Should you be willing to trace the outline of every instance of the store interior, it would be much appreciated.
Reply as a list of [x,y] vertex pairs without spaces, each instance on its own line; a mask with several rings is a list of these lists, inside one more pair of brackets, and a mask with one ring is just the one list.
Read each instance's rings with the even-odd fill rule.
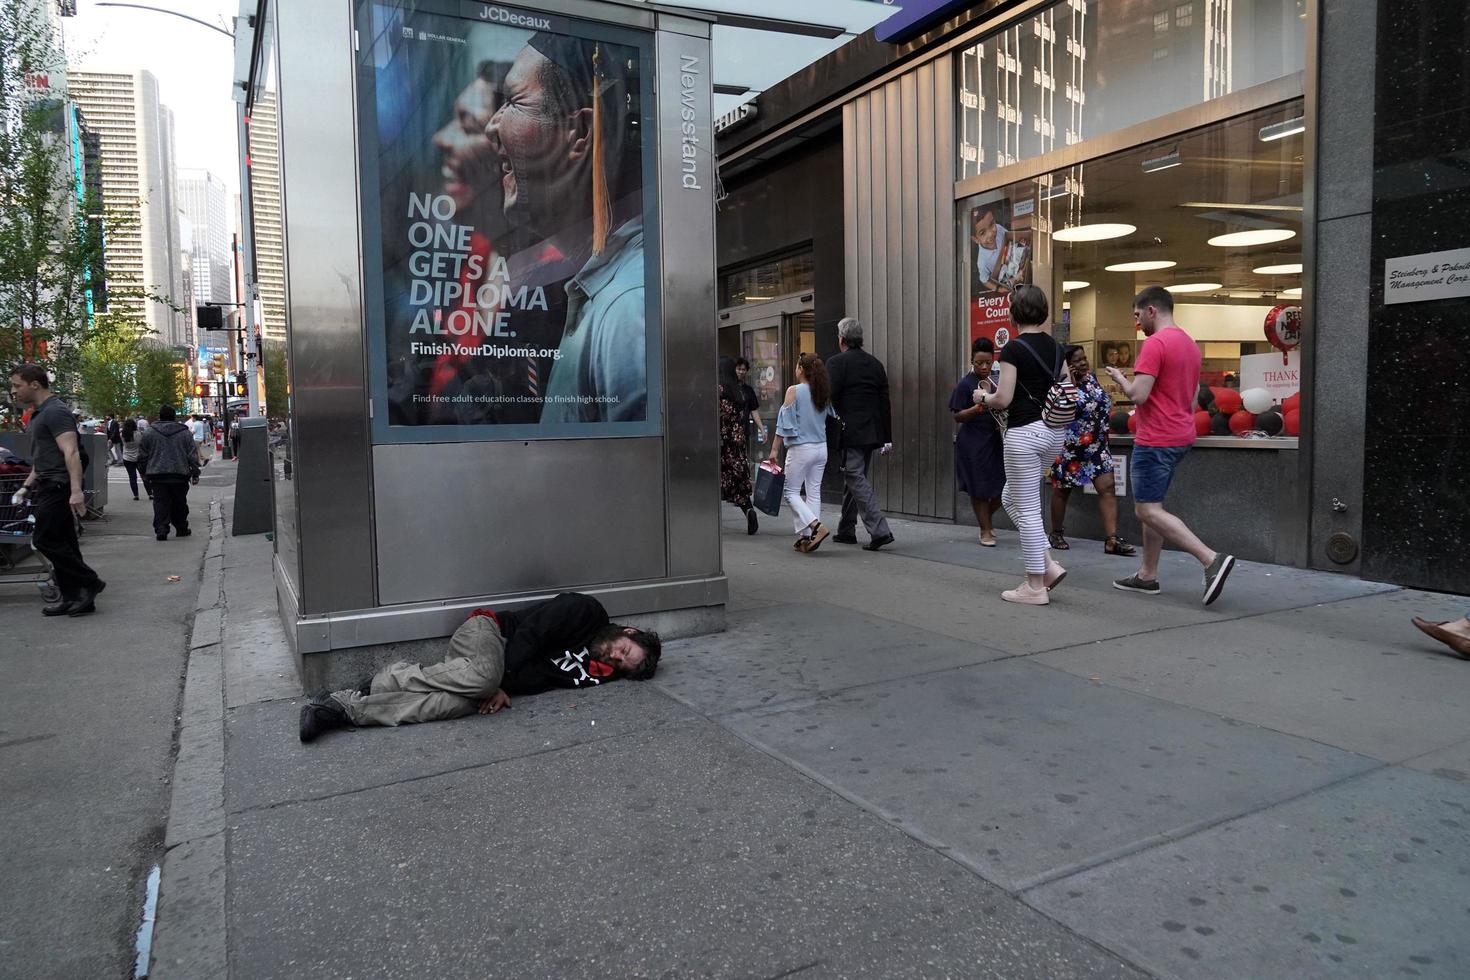
[[[1299,387],[1299,341],[1302,265],[1304,123],[1298,100],[1012,185],[967,203],[972,226],[1010,220],[1009,241],[995,267],[1046,286],[1055,303],[1056,334],[1082,346],[1116,403],[1126,409],[1127,401],[1101,370],[1107,364],[1130,369],[1142,340],[1133,323],[1131,298],[1144,286],[1161,284],[1176,297],[1176,318],[1202,348],[1202,381],[1215,390],[1232,389],[1217,410],[1208,394],[1202,398],[1201,434],[1284,437],[1297,434],[1285,424]],[[1243,414],[1238,395],[1263,387],[1271,397],[1271,409]],[[975,286],[981,301],[1007,284],[992,280]],[[1030,268],[1015,259],[1029,249]],[[1256,409],[1264,404],[1257,393],[1248,399]],[[972,245],[970,265],[975,266],[978,245]],[[1274,410],[1280,421],[1262,417]]]

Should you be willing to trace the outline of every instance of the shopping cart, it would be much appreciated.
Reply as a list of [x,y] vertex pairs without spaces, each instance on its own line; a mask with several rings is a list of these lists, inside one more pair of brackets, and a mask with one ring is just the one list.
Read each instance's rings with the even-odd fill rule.
[[0,585],[30,584],[37,587],[44,601],[52,604],[62,598],[48,560],[33,548],[32,539],[34,519],[30,512],[29,499],[19,505],[11,504],[12,496],[25,481],[27,474],[0,474]]

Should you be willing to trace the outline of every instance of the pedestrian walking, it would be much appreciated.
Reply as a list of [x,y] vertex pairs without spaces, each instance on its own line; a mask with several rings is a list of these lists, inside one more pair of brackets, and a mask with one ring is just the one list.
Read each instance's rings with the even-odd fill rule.
[[995,547],[996,541],[992,518],[1001,507],[1005,479],[1002,435],[993,417],[986,408],[974,402],[974,393],[978,390],[992,393],[995,389],[991,380],[994,352],[992,341],[981,336],[972,343],[971,371],[960,380],[950,396],[949,407],[957,426],[954,447],[958,489],[970,497],[973,511],[979,525],[979,541],[982,546]]
[[746,414],[744,427],[747,447],[753,433],[759,442],[765,442],[766,428],[759,411],[759,398],[755,390],[748,382],[750,366],[747,359],[743,356],[735,358],[735,371],[744,397]]
[[1010,295],[1010,316],[1017,333],[1000,351],[1000,377],[996,392],[975,391],[975,404],[1007,411],[1003,455],[1006,478],[1003,501],[1007,513],[1018,530],[1023,551],[1026,580],[1014,589],[1001,592],[1005,601],[1034,605],[1049,605],[1049,593],[1063,580],[1067,571],[1050,556],[1041,510],[1041,479],[1063,445],[1066,429],[1051,427],[1043,416],[1047,394],[1066,369],[1060,347],[1050,335],[1049,303],[1044,292],[1035,285],[1018,285]]
[[718,361],[720,428],[720,486],[721,500],[737,506],[747,518],[747,533],[753,535],[758,532],[759,524],[757,514],[752,504],[752,483],[746,443],[746,402],[736,375],[735,360],[723,355]]
[[892,450],[890,397],[887,375],[880,360],[863,349],[864,333],[861,323],[856,318],[844,317],[838,324],[840,352],[825,362],[831,388],[832,405],[843,424],[838,444],[845,486],[840,519],[834,541],[855,545],[857,521],[860,515],[870,539],[864,550],[875,551],[893,543],[894,538],[869,477],[871,457],[875,450],[886,456]]
[[1465,616],[1456,620],[1441,622],[1428,621],[1417,617],[1413,618],[1412,623],[1425,634],[1446,645],[1461,658],[1470,660],[1470,611]]
[[1235,562],[1234,556],[1210,549],[1178,517],[1165,510],[1163,503],[1174,475],[1196,439],[1194,412],[1202,357],[1198,344],[1175,322],[1173,296],[1160,286],[1149,286],[1135,296],[1133,313],[1137,326],[1145,335],[1130,381],[1117,367],[1109,367],[1107,372],[1136,406],[1137,428],[1131,464],[1135,512],[1143,527],[1143,559],[1137,574],[1113,582],[1117,589],[1148,595],[1159,595],[1158,562],[1166,539],[1186,551],[1204,566],[1203,605],[1211,605],[1219,596]]
[[1136,549],[1118,536],[1115,462],[1110,451],[1110,428],[1111,400],[1091,369],[1085,350],[1079,346],[1069,346],[1065,351],[1069,372],[1078,391],[1077,417],[1067,430],[1063,447],[1051,466],[1050,479],[1052,486],[1050,547],[1055,550],[1069,550],[1064,527],[1066,507],[1073,490],[1092,486],[1096,493],[1105,537],[1104,550],[1106,554],[1128,556],[1136,554]]
[[153,525],[158,542],[167,540],[171,525],[179,538],[190,536],[187,496],[190,485],[197,482],[200,463],[193,439],[187,426],[176,421],[176,411],[171,405],[162,405],[158,413],[158,422],[143,435],[139,450],[139,465],[151,490],[154,513]]
[[205,420],[199,414],[191,414],[188,426],[202,466],[212,455],[213,444],[211,432]]
[[121,433],[121,426],[118,420],[111,414],[107,414],[105,421],[105,432],[109,448],[109,455],[108,466],[119,465],[122,460]]
[[11,371],[9,379],[13,401],[32,410],[27,430],[30,440],[31,472],[13,498],[15,506],[30,500],[34,522],[31,545],[50,562],[62,599],[41,609],[44,616],[80,616],[95,612],[95,600],[106,585],[81,557],[76,521],[86,514],[86,499],[83,487],[84,463],[75,418],[70,408],[49,390],[49,376],[43,367],[33,364],[20,364]]
[[[130,487],[134,500],[139,500],[138,463],[139,453],[142,437],[135,420],[127,419],[122,423],[121,434],[122,464],[126,470]],[[148,487],[145,479],[144,485],[151,501],[153,492]]]
[[789,387],[778,414],[776,430],[768,458],[778,463],[781,449],[786,448],[784,498],[793,515],[796,538],[794,546],[798,552],[813,553],[830,534],[821,521],[821,483],[827,460],[827,419],[835,415],[831,404],[830,381],[822,359],[811,353],[801,353],[796,366],[796,384]]

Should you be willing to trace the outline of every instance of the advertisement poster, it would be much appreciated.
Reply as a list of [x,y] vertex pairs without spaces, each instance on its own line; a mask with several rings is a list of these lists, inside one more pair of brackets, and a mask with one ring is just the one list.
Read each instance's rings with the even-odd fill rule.
[[448,3],[415,5],[367,4],[361,9],[372,25],[361,46],[364,183],[369,198],[364,208],[369,314],[374,315],[375,403],[386,409],[387,438],[408,440],[641,434],[656,430],[657,280],[657,255],[645,252],[645,228],[653,227],[652,56],[645,34],[515,7]]
[[1000,198],[994,201],[972,207],[969,214],[970,341],[982,336],[991,339],[998,351],[1010,338],[1010,293],[1016,285],[1031,283],[1034,201],[1028,199],[1016,202]]

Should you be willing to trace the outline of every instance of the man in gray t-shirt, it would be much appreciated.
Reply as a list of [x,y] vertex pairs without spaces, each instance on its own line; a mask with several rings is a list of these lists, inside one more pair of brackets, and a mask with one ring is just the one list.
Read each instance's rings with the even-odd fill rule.
[[50,392],[47,372],[37,364],[20,364],[11,371],[9,379],[12,397],[17,403],[34,410],[26,431],[31,440],[32,471],[12,500],[17,507],[29,500],[35,522],[31,543],[51,564],[62,599],[41,611],[48,616],[81,616],[95,611],[95,598],[106,585],[82,559],[75,521],[86,513],[79,435],[73,413],[61,399]]

